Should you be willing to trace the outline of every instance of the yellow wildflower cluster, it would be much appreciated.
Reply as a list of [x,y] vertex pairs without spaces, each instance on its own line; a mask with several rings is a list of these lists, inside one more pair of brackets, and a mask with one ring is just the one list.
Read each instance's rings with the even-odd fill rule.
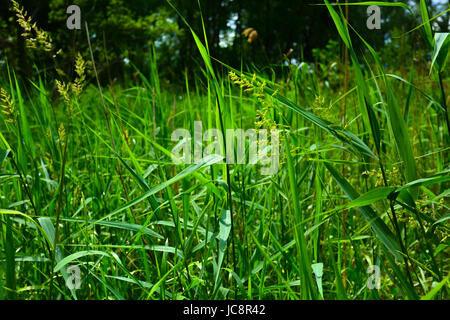
[[338,113],[334,112],[330,112],[333,106],[333,105],[330,101],[327,106],[326,103],[326,98],[323,96],[316,95],[314,100],[312,104],[313,109],[315,113],[320,113],[322,118],[323,118],[333,123],[339,122],[338,121],[338,116],[337,118]]
[[71,101],[69,96],[70,84],[66,84],[66,83],[62,81],[56,80],[56,85],[58,93],[62,96],[67,104],[70,105]]
[[15,123],[14,110],[15,112],[14,104],[10,96],[5,89],[1,88],[0,91],[0,104],[2,113],[6,116],[6,122],[14,124]]
[[[386,178],[389,185],[395,185],[399,186],[403,184],[404,184],[402,175],[397,167],[393,166],[392,170],[388,169],[385,170]],[[373,169],[369,171],[367,170],[362,173],[363,178],[367,178],[371,177],[375,178],[375,187],[380,187],[384,186],[384,181],[381,169],[377,168],[379,169]]]
[[276,107],[272,101],[271,98],[275,96],[279,91],[275,90],[270,98],[269,98],[265,93],[266,81],[261,82],[256,80],[256,74],[254,74],[251,81],[249,80],[243,75],[240,77],[233,72],[229,72],[229,76],[232,82],[233,82],[246,92],[253,92],[253,94],[261,104],[261,109],[257,110],[258,120],[255,124],[259,128],[278,129],[287,127],[273,121],[270,115],[271,110],[276,109]]
[[439,212],[443,213],[446,209],[445,205],[444,198],[440,198],[439,202],[428,203],[431,201],[424,199],[426,200],[419,200],[415,201],[417,210],[423,214],[431,217],[435,219],[439,219]]
[[71,105],[70,92],[74,94],[77,98],[79,96],[83,89],[85,81],[85,74],[86,64],[83,58],[79,52],[75,62],[75,71],[77,76],[72,84],[72,82],[66,83],[63,81],[56,80],[56,85],[58,93],[63,97],[67,105],[69,106]]
[[[53,158],[50,152],[46,152],[44,159],[46,160],[48,172],[50,173],[54,172]],[[51,131],[49,127],[47,132],[46,132],[49,137],[51,136]],[[56,176],[52,176],[52,179],[57,179],[57,177]]]
[[[51,36],[45,31],[36,26],[36,23],[32,23],[31,18],[25,10],[14,0],[12,0],[13,8],[16,14],[17,21],[24,31],[22,35],[25,39],[28,47],[34,49],[42,49],[48,52],[52,52],[53,48]],[[79,96],[84,86],[86,75],[85,77],[85,72],[87,64],[79,52],[75,61],[75,71],[77,76],[73,83],[56,80],[57,91],[62,95],[66,103],[70,106],[70,99],[69,92],[72,92],[75,96]],[[55,64],[55,69],[60,76],[66,76],[63,70],[59,69]],[[54,58],[63,51],[60,49],[52,56]]]
[[[49,52],[53,49],[51,36],[46,32],[38,27],[37,27],[36,23],[32,23],[31,18],[28,14],[16,1],[12,0],[13,8],[16,14],[17,20],[19,24],[23,29],[24,31],[22,34],[26,41],[27,47],[34,49],[42,49],[47,52]],[[59,50],[56,54],[60,54]]]
[[[273,120],[272,111],[276,110],[276,106],[273,102],[273,98],[278,94],[278,90],[275,90],[270,96],[265,93],[266,83],[265,81],[261,82],[257,80],[255,73],[249,81],[244,75],[238,76],[233,72],[229,72],[229,76],[230,80],[240,87],[245,92],[252,92],[252,95],[257,98],[258,102],[261,104],[261,108],[256,111],[257,115],[257,119],[255,123],[257,133],[260,129],[279,130],[279,144],[283,146],[283,142],[286,137],[286,129],[288,126],[278,123]],[[268,140],[261,139],[257,142],[265,144],[269,142]],[[284,160],[280,157],[280,165]]]
[[75,80],[71,85],[72,92],[77,96],[79,96],[83,88],[85,79],[85,72],[86,64],[83,58],[80,53],[78,53],[75,64],[75,71],[77,75],[76,79]]
[[261,84],[259,81],[256,81],[256,74],[254,74],[251,81],[250,81],[243,75],[240,77],[233,72],[230,71],[229,74],[231,81],[240,86],[241,89],[244,89],[244,92],[250,91],[254,90],[255,86],[254,87],[255,80],[257,85],[258,86],[262,86],[264,89],[265,83],[265,82]]
[[63,147],[65,143],[66,131],[64,126],[63,123],[60,123],[60,125],[58,129],[59,142]]
[[246,29],[242,32],[242,35],[247,38],[248,43],[251,43],[255,41],[258,37],[258,31],[251,27]]

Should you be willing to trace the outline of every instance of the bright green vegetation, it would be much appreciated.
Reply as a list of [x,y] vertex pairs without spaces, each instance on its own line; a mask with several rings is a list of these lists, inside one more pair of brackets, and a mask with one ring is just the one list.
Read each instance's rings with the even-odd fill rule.
[[[0,151],[0,298],[9,299],[388,299],[448,299],[449,281],[448,170],[449,138],[447,114],[449,79],[445,64],[450,38],[434,37],[426,9],[422,5],[422,26],[418,29],[429,43],[431,59],[414,68],[412,57],[397,69],[409,70],[406,74],[388,73],[376,50],[367,45],[367,52],[363,57],[353,50],[352,41],[358,37],[344,21],[340,8],[325,2],[341,38],[349,51],[348,77],[330,86],[331,78],[344,75],[329,60],[322,65],[289,65],[286,78],[275,78],[269,70],[236,70],[230,75],[215,71],[220,64],[210,59],[203,35],[191,34],[204,64],[204,73],[199,74],[182,89],[164,87],[158,73],[158,65],[153,51],[150,72],[138,72],[136,83],[98,88],[95,82],[84,84],[84,65],[95,78],[95,71],[81,57],[77,60],[76,89],[60,81],[58,95],[51,95],[56,79],[42,78],[18,80],[13,70],[5,68],[2,80]],[[202,120],[204,128],[283,128],[280,150],[280,170],[273,176],[260,175],[260,166],[215,164],[217,157],[192,165],[173,165],[171,133],[176,127],[193,131],[193,122]],[[67,267],[76,265],[81,268],[82,281],[79,291],[66,287]],[[367,289],[367,268],[372,265],[380,266],[380,290]]]

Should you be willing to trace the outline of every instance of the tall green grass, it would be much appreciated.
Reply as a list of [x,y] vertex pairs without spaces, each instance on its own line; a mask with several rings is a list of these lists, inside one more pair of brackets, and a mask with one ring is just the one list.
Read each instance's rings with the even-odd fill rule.
[[[376,49],[365,42],[346,20],[340,7],[324,3],[350,56],[348,92],[332,87],[318,76],[317,66],[312,64],[289,65],[292,81],[253,68],[234,70],[210,57],[204,24],[202,37],[189,28],[204,65],[201,73],[185,77],[185,88],[165,87],[158,71],[155,49],[151,49],[150,70],[137,70],[139,79],[121,86],[88,85],[79,97],[73,96],[70,105],[50,93],[54,81],[43,78],[18,79],[12,70],[6,69],[0,83],[13,101],[14,113],[1,113],[0,150],[0,298],[15,299],[433,299],[448,299],[449,274],[448,239],[448,136],[445,94],[448,90],[448,72],[443,68],[446,40],[434,38],[425,4],[421,5],[425,40],[429,41],[432,60],[428,61],[433,81],[423,81],[424,70],[412,69],[407,75],[387,73]],[[261,175],[259,165],[220,164],[220,156],[204,157],[198,164],[174,165],[171,159],[171,131],[176,128],[185,128],[193,132],[194,121],[202,121],[205,129],[253,129],[265,109],[262,120],[283,129],[279,172],[271,176]],[[68,266],[81,267],[82,281],[80,290],[71,290],[66,286]],[[367,267],[377,264],[381,269],[381,288],[373,291],[367,287]],[[254,91],[236,85],[227,75],[232,70],[242,79],[254,80]],[[365,44],[368,54],[363,57],[355,52],[352,43],[358,40]],[[345,99],[347,104],[344,123],[340,109]]]

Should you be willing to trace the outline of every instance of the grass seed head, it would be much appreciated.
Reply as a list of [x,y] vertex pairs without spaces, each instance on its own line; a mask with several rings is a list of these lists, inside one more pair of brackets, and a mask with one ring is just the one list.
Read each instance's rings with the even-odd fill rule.
[[[25,10],[21,7],[17,1],[12,0],[13,10],[16,14],[18,24],[21,26],[24,31],[22,34],[26,41],[27,47],[34,49],[41,49],[47,52],[53,51],[52,39],[49,33],[39,28],[36,23],[32,23],[31,18]],[[59,54],[60,50],[55,54],[55,55]]]
[[77,76],[75,80],[71,85],[72,92],[76,95],[74,96],[79,96],[83,89],[85,80],[85,74],[86,64],[83,58],[79,52],[78,54],[75,63],[75,71],[77,75]]
[[5,89],[1,88],[0,91],[0,105],[2,110],[1,111],[6,117],[6,122],[14,124],[15,122],[15,116],[14,118],[15,111],[14,104],[12,99]]

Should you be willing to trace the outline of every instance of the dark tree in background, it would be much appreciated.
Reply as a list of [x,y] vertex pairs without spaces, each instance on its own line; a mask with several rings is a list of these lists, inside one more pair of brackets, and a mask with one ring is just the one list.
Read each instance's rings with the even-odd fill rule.
[[[95,56],[102,79],[106,79],[105,71],[108,64],[113,78],[123,79],[135,71],[132,64],[144,72],[148,71],[149,56],[153,46],[156,50],[159,67],[165,78],[174,81],[182,79],[180,75],[184,70],[195,71],[201,62],[197,49],[190,33],[182,20],[165,0],[24,0],[20,2],[40,27],[50,32],[56,46],[63,49],[63,61],[61,66],[67,72],[71,72],[75,55],[78,51],[88,58],[88,48],[84,26],[84,21],[88,22]],[[199,35],[203,34],[202,15],[211,55],[215,58],[235,67],[276,65],[282,63],[286,53],[297,61],[314,61],[313,50],[324,49],[330,41],[340,41],[326,7],[321,0],[199,0],[172,0],[173,4]],[[367,15],[365,6],[350,6],[349,11],[349,23],[376,48],[380,49],[393,39],[393,34],[400,35],[418,25],[419,20],[401,8],[382,7],[382,29],[369,31],[366,26]],[[0,67],[7,62],[20,74],[25,75],[34,72],[30,57],[34,54],[25,48],[24,41],[20,38],[21,30],[15,20],[8,0],[0,0]],[[83,29],[71,31],[66,28],[66,8],[73,3],[79,5],[82,11]],[[52,60],[38,56],[39,65],[47,66],[39,72],[51,69]],[[404,43],[405,49],[416,49],[419,43],[415,37],[408,37],[409,43]],[[250,42],[241,32],[251,27],[258,34]],[[448,22],[448,13],[438,22],[444,25]],[[360,51],[365,47],[359,45]]]

